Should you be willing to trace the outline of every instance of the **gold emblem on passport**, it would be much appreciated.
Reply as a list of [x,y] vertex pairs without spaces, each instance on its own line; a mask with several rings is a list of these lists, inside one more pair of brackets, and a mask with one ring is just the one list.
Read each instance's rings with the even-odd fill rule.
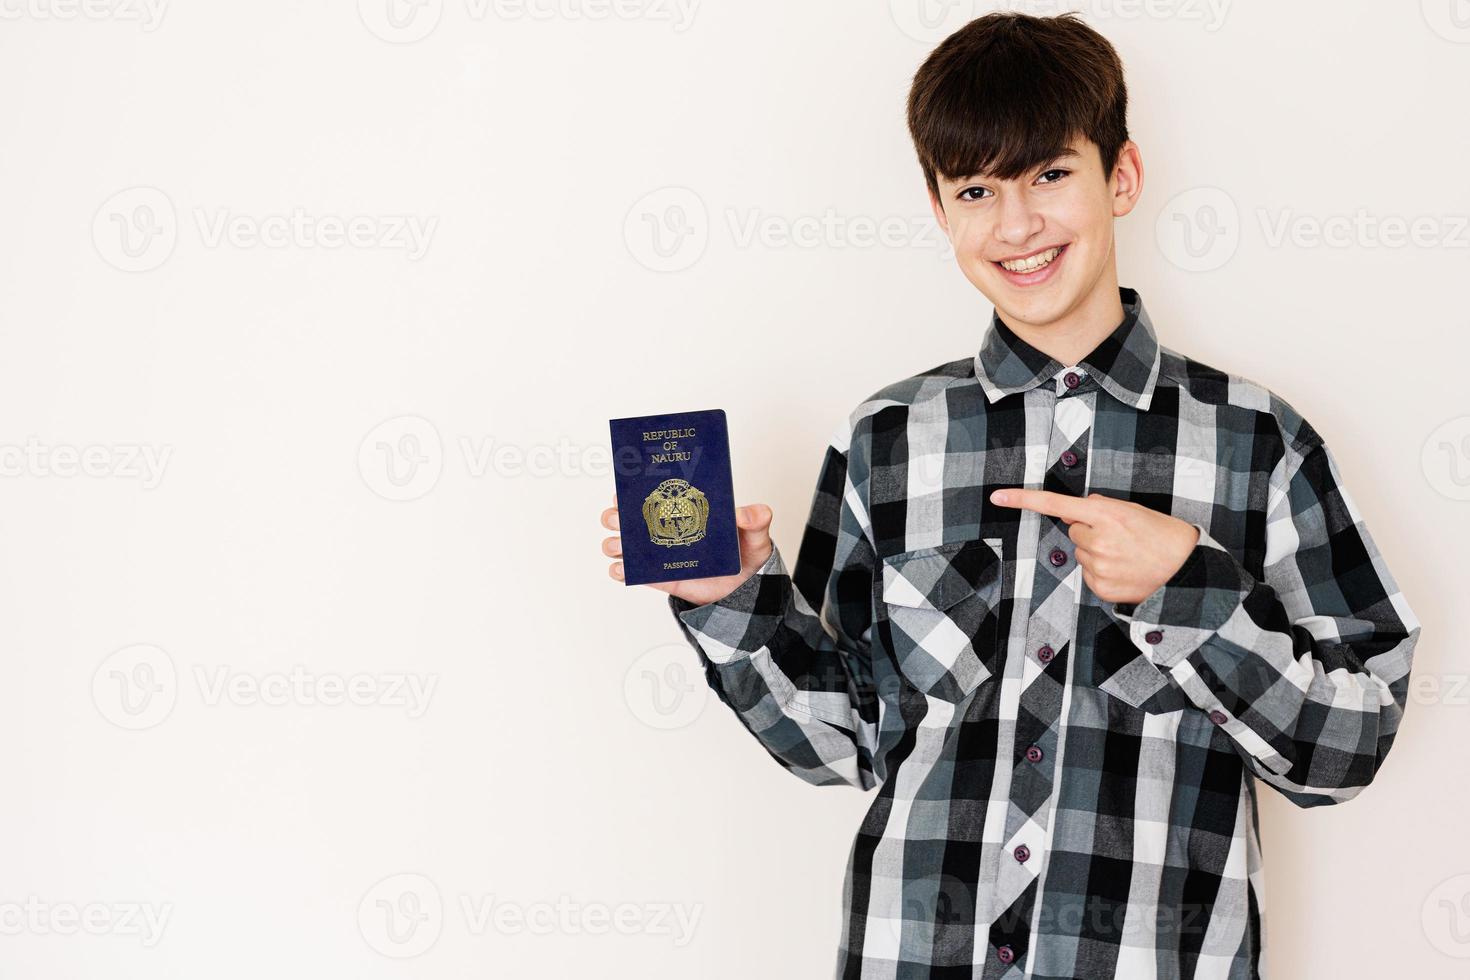
[[709,501],[703,492],[682,479],[667,479],[662,482],[644,499],[642,511],[653,543],[667,546],[686,545],[704,538],[710,507]]

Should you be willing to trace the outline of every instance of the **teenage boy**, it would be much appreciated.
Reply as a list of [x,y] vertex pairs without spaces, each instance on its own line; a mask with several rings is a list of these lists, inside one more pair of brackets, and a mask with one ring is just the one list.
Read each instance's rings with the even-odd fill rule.
[[[1133,211],[1143,186],[1140,150],[1127,136],[1125,78],[1115,49],[1078,19],[999,13],[977,19],[939,45],[913,78],[908,119],[937,219],[952,241],[962,272],[996,309],[977,352],[886,386],[862,402],[830,440],[792,574],[769,536],[772,512],[760,503],[739,509],[743,571],[735,577],[660,584],[715,691],[780,764],[811,783],[880,787],[850,851],[837,975],[858,978],[1252,978],[1260,975],[1263,940],[1256,787],[1259,780],[1304,808],[1352,799],[1375,777],[1400,723],[1419,624],[1376,548],[1322,438],[1289,403],[1263,386],[1162,347],[1138,291],[1117,285],[1113,220]],[[787,834],[800,820],[771,823],[765,830]]]

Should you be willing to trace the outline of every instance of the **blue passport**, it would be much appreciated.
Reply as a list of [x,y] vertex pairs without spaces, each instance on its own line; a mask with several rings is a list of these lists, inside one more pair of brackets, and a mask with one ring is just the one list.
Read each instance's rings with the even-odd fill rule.
[[609,420],[625,585],[734,575],[741,569],[725,411],[716,409]]

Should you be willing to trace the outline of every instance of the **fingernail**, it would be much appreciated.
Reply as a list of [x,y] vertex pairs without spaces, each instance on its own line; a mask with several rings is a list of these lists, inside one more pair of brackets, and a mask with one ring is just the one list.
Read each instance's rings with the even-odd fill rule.
[[991,502],[1002,505],[1008,503],[1008,493],[1004,490],[995,490],[990,496]]

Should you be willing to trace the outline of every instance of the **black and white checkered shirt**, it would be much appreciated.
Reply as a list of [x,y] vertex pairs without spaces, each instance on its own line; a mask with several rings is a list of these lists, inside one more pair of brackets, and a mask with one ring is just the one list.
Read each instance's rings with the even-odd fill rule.
[[[1382,559],[1322,439],[1291,405],[1262,386],[1161,347],[1136,290],[1121,288],[1125,320],[1078,365],[1064,365],[1029,345],[995,315],[977,353],[881,388],[852,412],[828,446],[793,573],[777,550],[757,573],[721,601],[699,606],[671,596],[669,601],[713,688],[778,762],[811,783],[879,787],[850,851],[837,977],[871,980],[910,978],[1257,978],[1263,947],[1256,785],[1261,780],[1303,807],[1349,800],[1373,779],[1400,725],[1419,624]],[[1186,561],[1166,583],[1137,605],[1106,603],[1085,587],[1065,521],[988,501],[1003,486],[1126,499],[1195,524],[1201,537]]]

